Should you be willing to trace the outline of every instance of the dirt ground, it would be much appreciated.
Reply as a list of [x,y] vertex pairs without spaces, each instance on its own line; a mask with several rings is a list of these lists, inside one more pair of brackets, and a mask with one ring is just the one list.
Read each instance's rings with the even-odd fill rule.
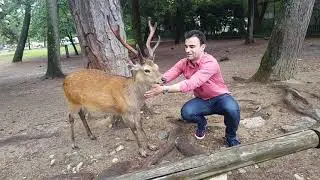
[[[128,128],[116,129],[110,127],[110,119],[101,114],[93,114],[93,118],[89,122],[89,126],[97,137],[96,141],[90,140],[78,118],[75,125],[76,141],[80,149],[72,151],[69,135],[69,128],[67,120],[67,110],[62,88],[63,79],[41,80],[46,70],[46,60],[36,60],[32,61],[14,64],[6,62],[0,62],[0,180],[23,179],[40,179],[64,173],[70,173],[75,170],[77,165],[80,172],[92,172],[96,175],[116,162],[139,158],[137,145]],[[248,46],[244,45],[242,40],[209,41],[207,51],[217,58],[228,56],[230,60],[219,62],[227,85],[241,106],[241,119],[250,117],[254,108],[247,102],[254,102],[262,107],[263,112],[268,115],[265,126],[248,130],[241,124],[239,130],[239,136],[243,144],[249,143],[283,134],[281,126],[288,125],[299,120],[302,116],[289,109],[282,101],[283,91],[268,84],[250,83],[240,83],[232,80],[232,76],[249,77],[255,73],[267,44],[266,40],[257,40],[256,45]],[[320,178],[320,149],[311,149],[244,168],[240,171],[236,170],[228,173],[228,179],[295,179],[300,178],[316,180]],[[160,95],[147,101],[148,106],[153,110],[160,113],[143,120],[145,130],[155,144],[160,144],[159,134],[167,132],[172,128],[172,124],[168,122],[168,117],[179,117],[180,108],[184,102],[191,98],[191,94],[175,93],[177,94]],[[320,39],[307,39],[305,43],[298,64],[299,72],[295,79],[305,84],[307,89],[320,90]],[[208,153],[214,153],[224,147],[222,139],[224,132],[223,119],[219,116],[209,116],[209,123],[217,123],[222,126],[209,130],[204,140],[195,140],[193,134],[195,126],[186,125],[187,135],[192,143]],[[157,49],[158,63],[163,73],[180,58],[184,57],[183,45],[175,46],[169,44],[163,44]],[[64,73],[67,74],[84,66],[80,57],[73,57],[69,59],[63,59],[61,64]],[[174,161],[184,158],[178,151],[173,151],[163,158],[163,162]],[[309,99],[319,108],[319,99],[311,98]]]

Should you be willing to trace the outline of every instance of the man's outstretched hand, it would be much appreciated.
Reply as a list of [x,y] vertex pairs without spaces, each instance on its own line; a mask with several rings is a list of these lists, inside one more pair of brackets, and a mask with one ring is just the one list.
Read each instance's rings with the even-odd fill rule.
[[163,86],[162,86],[158,84],[154,84],[151,89],[152,90],[148,90],[150,91],[145,92],[144,96],[147,98],[153,97],[158,95],[163,92]]

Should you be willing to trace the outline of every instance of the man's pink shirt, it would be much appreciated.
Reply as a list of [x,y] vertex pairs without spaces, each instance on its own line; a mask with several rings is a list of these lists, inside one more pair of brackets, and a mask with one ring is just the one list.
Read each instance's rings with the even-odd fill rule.
[[221,73],[220,67],[216,59],[210,54],[204,53],[195,63],[185,58],[179,61],[170,69],[162,76],[166,79],[166,82],[169,82],[175,79],[180,75],[183,74],[186,79],[178,83],[180,88],[180,92],[186,92],[193,91],[194,95],[205,100],[227,93],[230,94],[228,89],[224,82],[223,77]]

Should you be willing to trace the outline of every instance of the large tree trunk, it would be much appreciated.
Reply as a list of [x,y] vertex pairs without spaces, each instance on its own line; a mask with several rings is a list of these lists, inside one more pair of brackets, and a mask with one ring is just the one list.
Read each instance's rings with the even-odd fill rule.
[[123,38],[125,40],[124,26],[121,13],[121,9],[119,0],[69,0],[69,6],[76,24],[76,28],[81,47],[82,53],[84,55],[88,58],[87,65],[88,68],[102,69],[111,73],[120,75],[129,76],[130,73],[126,65],[126,60],[128,59],[128,55],[127,51],[116,38],[108,25],[107,17],[110,17],[111,24],[115,27],[116,23],[120,28],[120,34]]
[[281,10],[278,18],[278,22],[272,32],[271,36],[266,52],[265,52],[258,70],[250,80],[265,82],[269,80],[287,80],[293,77],[297,72],[297,57],[300,52],[306,33],[312,12],[313,7],[315,0],[302,0],[298,1],[294,0],[288,0],[281,3]]
[[48,78],[60,77],[64,76],[61,70],[60,63],[60,47],[59,30],[59,26],[58,21],[59,23],[58,12],[58,7],[57,0],[46,0],[47,6],[47,40],[48,60],[47,71],[45,77]]
[[[27,2],[26,0],[25,9],[25,14],[24,18],[23,25],[20,36],[18,44],[13,58],[13,63],[17,62],[21,62],[22,60],[24,50],[28,35],[29,28],[31,16],[31,5],[28,0]],[[30,44],[29,45],[30,47]]]
[[254,29],[254,0],[248,0],[248,22],[247,31],[246,44],[250,44],[254,43],[253,31]]

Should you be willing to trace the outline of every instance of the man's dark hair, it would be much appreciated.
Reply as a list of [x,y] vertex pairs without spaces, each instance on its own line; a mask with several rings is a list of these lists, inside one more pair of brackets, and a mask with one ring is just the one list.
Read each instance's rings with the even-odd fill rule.
[[201,45],[206,43],[206,38],[203,32],[202,32],[198,30],[191,30],[185,33],[185,39],[187,39],[193,37],[197,37],[200,41],[200,43]]

